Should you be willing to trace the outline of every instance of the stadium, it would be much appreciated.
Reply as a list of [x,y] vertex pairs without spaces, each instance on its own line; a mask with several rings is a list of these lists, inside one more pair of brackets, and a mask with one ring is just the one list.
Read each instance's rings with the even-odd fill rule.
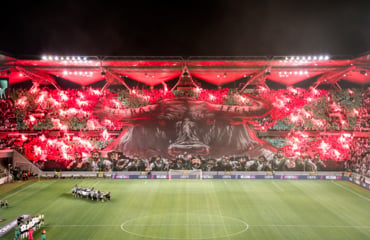
[[301,55],[246,57],[139,57],[50,55],[17,58],[0,54],[0,204],[0,239],[13,239],[19,230],[21,239],[27,239],[28,228],[32,228],[34,238],[40,238],[44,229],[49,239],[258,239],[370,239],[370,53],[357,56]]

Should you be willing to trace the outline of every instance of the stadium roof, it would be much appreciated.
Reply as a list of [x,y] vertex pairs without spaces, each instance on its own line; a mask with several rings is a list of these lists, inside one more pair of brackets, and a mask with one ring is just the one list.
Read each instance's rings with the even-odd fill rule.
[[44,56],[38,59],[30,59],[26,58],[20,59],[14,58],[4,55],[0,55],[0,78],[8,78],[10,85],[30,80],[43,84],[51,84],[57,87],[56,79],[73,82],[81,86],[86,86],[105,79],[108,83],[119,82],[125,85],[128,78],[150,86],[154,86],[179,77],[187,66],[189,74],[195,78],[217,86],[221,86],[237,80],[244,80],[245,84],[257,85],[262,84],[269,80],[285,86],[290,86],[309,79],[315,79],[312,85],[317,86],[321,84],[331,84],[336,85],[341,80],[361,85],[368,85],[370,81],[370,52],[359,57],[351,58],[320,56],[286,56],[264,57],[190,57],[186,59],[179,57],[109,57],[75,56]]

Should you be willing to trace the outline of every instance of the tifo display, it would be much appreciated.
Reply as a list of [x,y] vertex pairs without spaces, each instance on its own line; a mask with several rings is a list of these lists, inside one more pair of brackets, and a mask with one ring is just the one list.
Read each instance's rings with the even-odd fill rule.
[[[291,169],[298,170],[337,169],[344,168],[344,161],[348,160],[348,168],[361,168],[362,161],[369,149],[368,138],[357,137],[345,130],[362,130],[367,129],[360,120],[369,112],[367,103],[370,96],[367,90],[335,91],[292,89],[264,92],[258,91],[250,94],[232,95],[229,89],[215,91],[201,90],[185,100],[163,91],[156,91],[160,98],[168,98],[173,106],[186,104],[188,111],[208,117],[191,119],[191,115],[176,119],[161,116],[165,114],[186,114],[170,108],[162,113],[151,109],[159,107],[163,100],[142,97],[145,91],[133,93],[122,91],[114,92],[89,89],[84,91],[71,90],[65,91],[32,88],[28,91],[14,91],[14,106],[7,108],[13,101],[3,100],[7,115],[16,116],[7,120],[15,121],[12,129],[26,129],[43,130],[35,135],[24,133],[3,139],[3,148],[7,146],[15,147],[44,170],[55,170],[134,171],[202,168],[203,171],[212,170],[274,170]],[[269,137],[258,137],[255,132],[278,131],[280,129],[288,132],[287,136]],[[278,148],[283,151],[284,161],[274,166],[272,160]],[[128,120],[122,121],[115,116],[124,117],[127,112],[138,115],[142,114],[147,120],[130,116]],[[242,112],[248,107],[256,106],[256,114],[264,114],[254,116],[247,112]],[[229,124],[225,118],[243,119],[246,115],[247,121]],[[135,110],[130,107],[130,102],[136,102],[142,106]],[[263,102],[272,102],[272,107],[265,109]],[[81,134],[80,130],[91,130],[94,134]],[[227,105],[230,99],[239,99],[240,101]],[[317,130],[329,134],[314,134]],[[112,109],[105,112],[102,116],[102,109]],[[211,93],[214,99],[206,98]],[[161,138],[153,139],[158,133]],[[163,104],[160,109],[169,108]],[[105,105],[97,102],[100,98]],[[266,160],[257,160],[264,156]],[[200,111],[199,104],[204,105]],[[140,144],[133,143],[140,140]]]
[[[203,172],[222,171],[354,171],[363,175],[370,174],[370,145],[369,141],[370,89],[365,87],[341,87],[338,83],[341,79],[367,82],[366,57],[345,60],[353,67],[346,67],[345,62],[328,57],[274,57],[269,60],[252,59],[216,61],[205,61],[194,58],[188,61],[176,58],[154,61],[92,59],[69,61],[62,57],[54,58],[45,57],[41,60],[18,60],[16,69],[4,62],[4,67],[11,72],[19,71],[32,80],[32,86],[25,87],[15,86],[15,74],[5,78],[6,89],[0,100],[0,149],[15,149],[33,163],[28,165],[25,161],[3,166],[3,174],[7,168],[17,179],[26,178],[34,173],[28,169],[35,167],[42,171],[74,171],[115,172],[126,171],[149,172],[154,171],[199,170]],[[72,77],[83,86],[72,88],[60,88],[60,83]],[[102,79],[103,87],[85,84],[86,78]],[[56,82],[51,69],[57,65],[63,66]],[[312,79],[312,83],[302,88],[293,85],[303,80]],[[272,87],[267,84],[267,80],[284,83],[285,87]],[[132,69],[125,75],[121,74],[127,68]],[[252,65],[256,68],[255,72],[249,72]],[[272,66],[262,68],[268,61]],[[78,70],[72,68],[87,68],[91,70]],[[211,79],[213,73],[218,82]],[[156,69],[157,73],[151,72],[151,68]],[[159,72],[163,78],[159,82]]]

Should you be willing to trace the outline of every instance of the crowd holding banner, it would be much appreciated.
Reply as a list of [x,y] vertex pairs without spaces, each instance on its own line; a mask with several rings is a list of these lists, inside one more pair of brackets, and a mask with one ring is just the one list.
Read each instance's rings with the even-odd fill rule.
[[345,162],[331,161],[321,159],[320,154],[316,153],[312,156],[307,151],[303,151],[301,155],[296,157],[286,157],[282,150],[279,150],[271,159],[267,159],[263,156],[259,156],[258,159],[250,159],[245,155],[238,156],[226,155],[220,158],[214,158],[207,156],[206,157],[187,153],[179,155],[172,159],[164,158],[160,156],[154,156],[149,159],[140,158],[138,154],[132,157],[125,156],[122,152],[114,151],[107,153],[107,157],[102,157],[102,153],[97,151],[92,152],[91,156],[85,159],[78,153],[75,154],[75,159],[64,166],[61,170],[74,171],[94,171],[98,172],[103,171],[107,172],[128,171],[167,171],[171,169],[178,170],[183,170],[200,169],[204,171],[308,171],[343,170]]

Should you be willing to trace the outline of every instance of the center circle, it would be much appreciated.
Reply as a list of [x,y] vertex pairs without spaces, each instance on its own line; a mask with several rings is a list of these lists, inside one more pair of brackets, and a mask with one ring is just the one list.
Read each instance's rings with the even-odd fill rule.
[[214,215],[189,213],[170,213],[172,214],[167,214],[144,216],[139,217],[128,220],[121,224],[121,230],[129,234],[144,238],[173,240],[202,239],[210,239],[230,237],[241,234],[247,231],[249,227],[247,223],[242,220],[232,217],[218,215]]

